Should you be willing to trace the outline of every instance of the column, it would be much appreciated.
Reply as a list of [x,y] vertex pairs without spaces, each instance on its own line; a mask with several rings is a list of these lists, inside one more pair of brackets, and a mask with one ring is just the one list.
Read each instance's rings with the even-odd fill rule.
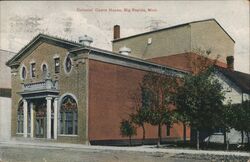
[[58,127],[57,129],[58,121],[58,98],[55,98],[54,101],[53,105],[54,103],[53,108],[54,106],[54,124],[53,122],[54,130],[54,139],[57,139],[57,131]]
[[31,114],[30,118],[31,116],[30,125],[31,129],[30,130],[30,137],[33,138],[34,136],[34,106],[32,102],[30,104],[30,116]]
[[47,114],[46,112],[47,116],[47,139],[51,139],[51,102],[52,98],[50,97],[46,97],[47,105]]
[[23,128],[23,135],[26,139],[27,138],[28,124],[28,105],[27,100],[23,99],[23,110],[24,120],[23,125],[24,123]]

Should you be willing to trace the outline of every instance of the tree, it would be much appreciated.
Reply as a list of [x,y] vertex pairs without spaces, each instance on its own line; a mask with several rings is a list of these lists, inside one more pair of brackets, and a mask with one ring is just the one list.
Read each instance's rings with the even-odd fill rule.
[[177,110],[185,119],[191,127],[196,129],[197,141],[197,149],[199,149],[199,132],[202,130],[213,130],[221,126],[222,119],[220,115],[221,115],[223,111],[223,107],[224,93],[222,92],[223,88],[219,81],[211,77],[212,69],[211,67],[206,70],[200,71],[199,73],[186,75],[181,85],[177,88],[177,92],[175,98],[175,102]]
[[136,135],[136,129],[132,122],[128,120],[123,119],[120,124],[120,131],[122,136],[125,137],[129,137],[129,143],[131,147],[131,137],[134,135]]
[[130,117],[132,122],[142,128],[143,132],[142,142],[142,146],[144,144],[146,131],[145,128],[145,123],[148,121],[149,113],[148,109],[139,108],[141,109],[137,109],[136,112],[136,113],[131,114]]
[[148,109],[148,122],[152,125],[158,126],[158,134],[157,147],[159,147],[160,146],[162,130],[162,125],[167,123],[171,125],[173,122],[173,117],[172,113],[173,105],[173,101],[172,99],[175,92],[175,90],[177,83],[176,77],[174,76],[163,74],[153,73],[149,73],[144,76],[142,83],[142,86],[141,86],[145,94],[144,96],[147,100],[142,100],[143,104],[143,108]]
[[250,128],[250,101],[244,101],[244,102],[237,104],[233,104],[229,107],[228,108],[227,113],[229,114],[228,123],[229,124],[231,128],[235,128],[236,130],[241,132],[241,142],[243,145],[244,141],[244,132],[247,136],[248,140],[248,145],[250,142],[249,136]]

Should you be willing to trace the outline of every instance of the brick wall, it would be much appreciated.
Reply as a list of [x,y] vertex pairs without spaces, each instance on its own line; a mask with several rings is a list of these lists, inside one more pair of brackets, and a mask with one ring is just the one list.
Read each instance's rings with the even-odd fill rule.
[[[134,112],[133,105],[133,101],[130,97],[137,91],[138,93],[138,86],[146,72],[139,70],[121,66],[102,62],[98,61],[90,60],[89,63],[89,128],[89,140],[111,140],[126,139],[121,137],[120,132],[120,123],[122,119],[127,119],[130,113]],[[170,137],[182,137],[183,133],[183,127],[179,124],[175,124],[171,130]],[[146,138],[157,138],[157,128],[150,125],[146,125]],[[141,128],[137,130],[137,136],[133,137],[136,139],[141,139],[142,135],[142,131]],[[162,138],[166,137],[166,128],[167,127],[163,126],[162,133]],[[187,137],[189,137],[189,129],[187,132]]]
[[[164,65],[178,69],[188,71],[192,71],[192,63],[193,63],[195,58],[200,57],[202,57],[194,53],[180,53],[182,54],[177,54],[169,56],[160,57],[154,58],[147,60],[149,61],[163,65]],[[227,67],[226,63],[225,63],[218,61],[217,60],[216,65],[223,67]]]

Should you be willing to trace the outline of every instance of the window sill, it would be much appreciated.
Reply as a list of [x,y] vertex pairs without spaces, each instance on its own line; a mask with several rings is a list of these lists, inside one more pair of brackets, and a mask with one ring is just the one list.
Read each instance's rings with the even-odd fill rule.
[[78,135],[74,135],[66,134],[59,134],[58,136],[73,137],[78,137]]
[[23,135],[25,133],[15,133],[18,135]]

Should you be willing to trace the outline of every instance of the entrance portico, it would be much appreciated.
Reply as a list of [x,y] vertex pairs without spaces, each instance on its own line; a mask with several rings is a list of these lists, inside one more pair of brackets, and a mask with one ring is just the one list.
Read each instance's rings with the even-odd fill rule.
[[57,81],[53,81],[49,78],[46,78],[44,82],[31,83],[27,84],[23,84],[23,91],[19,93],[23,99],[23,135],[26,139],[27,137],[34,138],[38,138],[57,139],[58,125],[57,127],[58,121],[58,97],[59,91],[57,85]]

